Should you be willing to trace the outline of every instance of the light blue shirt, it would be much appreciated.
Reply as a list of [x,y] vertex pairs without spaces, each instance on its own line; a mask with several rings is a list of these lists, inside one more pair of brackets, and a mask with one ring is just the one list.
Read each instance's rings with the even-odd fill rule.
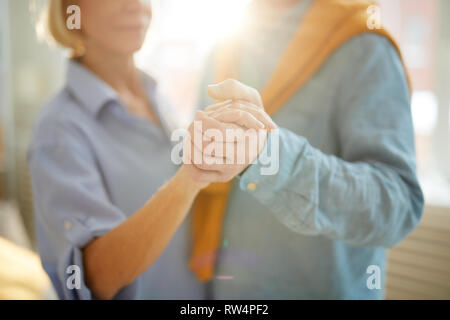
[[[34,198],[35,217],[39,251],[44,269],[49,275],[60,299],[91,299],[93,295],[82,280],[80,290],[69,288],[65,283],[74,272],[67,267],[74,265],[79,267],[83,278],[83,262],[81,249],[96,237],[103,235],[121,223],[145,204],[151,197],[176,171],[177,167],[172,163],[170,155],[172,148],[169,134],[176,126],[170,106],[159,96],[154,81],[143,74],[143,79],[150,99],[163,126],[157,127],[145,119],[134,116],[124,107],[115,91],[89,71],[74,61],[69,61],[67,73],[67,85],[43,109],[36,123],[28,155]],[[131,285],[123,289],[116,297],[120,299],[205,299],[205,286],[197,281],[187,266],[190,249],[189,219],[186,219],[164,252],[152,266]]]
[[[251,165],[233,185],[226,212],[223,235],[224,242],[217,263],[216,274],[232,276],[234,280],[222,280],[215,278],[208,286],[215,299],[379,299],[385,296],[386,248],[394,246],[416,227],[421,217],[424,201],[416,175],[414,136],[410,105],[410,95],[403,67],[396,50],[388,40],[378,35],[365,34],[353,38],[334,53],[311,79],[272,117],[280,129],[279,153],[280,169],[276,175],[261,175],[261,162]],[[239,48],[239,80],[258,89],[263,88],[308,5],[308,1],[302,1],[278,20],[264,20],[256,29]],[[381,289],[370,289],[367,282],[373,273],[372,265],[379,267]],[[210,61],[200,90],[213,81],[214,65]],[[204,94],[199,102],[202,107],[212,102]],[[270,138],[266,149],[271,149]]]

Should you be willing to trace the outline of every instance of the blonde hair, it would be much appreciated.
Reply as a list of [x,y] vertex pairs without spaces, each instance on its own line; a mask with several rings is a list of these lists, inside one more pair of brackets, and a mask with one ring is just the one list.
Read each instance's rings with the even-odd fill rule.
[[51,43],[56,43],[63,47],[71,50],[72,57],[78,57],[84,54],[85,49],[82,36],[80,30],[68,30],[66,23],[66,19],[67,15],[66,10],[67,0],[48,0],[37,25],[36,30],[39,38],[44,39]]

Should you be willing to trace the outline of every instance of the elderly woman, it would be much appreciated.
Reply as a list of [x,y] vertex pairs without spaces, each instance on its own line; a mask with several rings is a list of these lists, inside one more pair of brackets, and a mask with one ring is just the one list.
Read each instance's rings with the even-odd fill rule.
[[[146,2],[137,0],[82,0],[74,1],[50,0],[48,8],[48,24],[50,33],[59,44],[72,50],[73,58],[68,61],[66,85],[45,107],[36,123],[28,157],[32,180],[39,250],[44,268],[49,275],[60,298],[73,299],[147,298],[202,299],[206,297],[204,284],[196,280],[188,268],[189,245],[187,216],[192,203],[199,191],[214,180],[225,181],[232,177],[219,177],[193,180],[184,166],[178,169],[171,160],[172,148],[169,137],[173,114],[159,96],[155,81],[135,67],[133,55],[142,46],[151,18],[151,8]],[[220,129],[223,124],[217,120],[233,120],[241,124],[260,127],[264,117],[259,121],[250,113],[243,110],[234,113],[210,112],[209,123]],[[65,23],[67,6],[75,4],[81,8],[82,19],[81,30],[68,30]],[[249,92],[256,92],[241,86],[242,98]],[[246,168],[242,165],[233,175]],[[269,120],[262,125],[271,126]],[[252,113],[265,112],[260,109]]]

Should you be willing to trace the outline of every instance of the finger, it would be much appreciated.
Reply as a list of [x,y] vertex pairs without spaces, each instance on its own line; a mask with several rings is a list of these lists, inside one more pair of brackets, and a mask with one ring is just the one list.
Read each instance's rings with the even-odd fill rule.
[[207,156],[219,158],[223,158],[225,163],[227,156],[227,150],[235,150],[236,148],[236,143],[238,142],[224,142],[213,141],[209,142],[206,142],[206,144],[203,148],[202,153]]
[[264,129],[266,125],[260,121],[252,114],[246,111],[238,109],[222,109],[219,111],[214,112],[216,113],[209,115],[219,121],[229,123],[235,123],[239,125],[247,128],[260,129]]
[[264,109],[263,107],[257,105],[245,100],[239,99],[237,100],[231,100],[233,104],[234,103],[238,103],[246,105],[253,108],[257,110]]
[[[195,119],[193,125],[194,131],[190,133],[194,135],[194,139],[196,142],[203,141],[209,141],[213,140],[217,141],[232,142],[240,138],[243,128],[235,124],[231,123],[224,123],[217,120],[209,116],[205,113],[201,111],[197,111]],[[195,143],[198,145],[201,143]]]
[[231,105],[227,106],[227,109],[237,109],[246,111],[250,113],[261,122],[270,130],[276,129],[276,125],[269,115],[264,111],[264,109],[258,107],[248,102],[244,101],[238,101],[240,102],[235,101]]
[[[211,145],[216,149],[211,152],[211,148],[205,148],[203,151],[204,158],[206,164],[217,164],[218,166],[213,170],[223,171],[222,165],[228,165],[241,164],[245,163],[247,156],[247,148],[251,155],[252,150],[247,144],[241,143],[222,143],[212,142]],[[254,149],[256,150],[258,146],[256,143]],[[205,158],[207,156],[210,158]]]
[[191,139],[185,141],[185,146],[183,152],[183,163],[186,165],[192,165],[202,170],[211,171],[216,171],[220,172],[220,166],[226,163],[226,159],[221,156],[210,156],[206,154],[200,149],[197,148]]
[[209,106],[204,109],[204,112],[208,114],[209,112],[214,111],[218,109],[222,108],[232,103],[233,100],[228,100],[220,102],[219,102]]
[[261,144],[265,142],[265,136],[261,136],[262,131],[257,131],[259,132],[254,131],[245,135],[239,142],[229,143],[231,142],[219,142],[215,141],[209,142],[203,142],[203,145],[197,145],[190,139],[186,139],[183,154],[183,162],[186,164],[193,164],[201,169],[208,170],[224,171],[226,167],[225,165],[231,165],[248,163],[250,159],[256,158],[262,148],[263,145]]
[[[193,151],[194,163],[197,164],[204,159],[202,155],[213,157],[220,157],[224,158],[226,163],[236,163],[235,157],[240,154],[246,154],[246,151],[240,151],[243,145],[244,148],[252,146],[258,151],[259,141],[265,141],[267,134],[267,130],[263,129],[256,130],[254,129],[249,129],[245,130],[239,127],[239,130],[231,129],[227,130],[224,136],[222,132],[215,129],[216,134],[209,136],[210,130],[202,131],[196,131],[191,124],[188,138],[194,137],[192,140],[193,146],[197,149]],[[195,133],[191,133],[193,129]]]
[[191,149],[193,150],[193,154],[198,158],[193,160],[193,164],[200,169],[213,171],[218,170],[219,167],[213,167],[216,165],[220,165],[225,164],[226,160],[220,152],[216,155],[211,155],[204,152],[206,148],[204,149],[199,149],[195,144],[191,142]]
[[194,164],[201,169],[208,170],[213,170],[221,172],[224,172],[230,169],[230,165],[241,165],[249,162],[249,159],[254,159],[259,153],[261,143],[257,134],[253,135],[249,135],[245,142],[226,143],[222,142],[211,142],[201,150],[202,149],[198,149],[193,143],[191,148],[195,148],[195,152],[199,158],[201,153],[202,155],[201,161],[196,161]]
[[203,155],[202,154],[201,149],[195,148],[193,139],[194,140],[190,134],[188,134],[185,138],[184,144],[183,147],[183,163],[187,165],[199,163],[203,161],[202,159]]
[[260,95],[257,90],[242,83],[236,80],[232,79],[228,79],[220,83],[208,86],[207,91],[210,97],[216,100],[222,101],[227,100],[239,100],[239,99],[247,101],[259,106],[263,106],[262,100]]
[[[198,164],[194,164],[193,161],[183,163],[190,173],[194,180],[201,182],[226,182],[230,180],[234,177],[235,168],[229,165],[223,164],[215,164],[216,159],[208,159],[208,157],[204,157],[205,161]],[[191,145],[190,149],[194,150],[195,146]],[[206,163],[210,161],[211,164]]]
[[[219,108],[214,108],[213,111],[208,113],[208,116],[213,117],[217,119],[216,115],[222,112],[232,110],[243,110],[250,113],[254,117],[259,121],[263,123],[270,131],[276,129],[276,125],[268,114],[264,110],[264,109],[246,101],[240,100],[235,101],[229,105],[223,106]],[[227,122],[219,119],[220,121]],[[232,122],[237,122],[235,121],[229,121]]]

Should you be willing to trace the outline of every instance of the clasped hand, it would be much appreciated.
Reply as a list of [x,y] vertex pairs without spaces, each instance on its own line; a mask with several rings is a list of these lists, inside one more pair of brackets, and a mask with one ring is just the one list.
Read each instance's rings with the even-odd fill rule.
[[203,111],[197,111],[194,120],[188,129],[188,133],[184,141],[183,158],[183,164],[194,180],[206,184],[217,182],[228,182],[252,164],[262,151],[265,145],[268,133],[277,127],[264,109],[261,97],[258,91],[235,80],[229,79],[221,83],[209,86],[208,91],[209,96],[218,102],[208,107]]

